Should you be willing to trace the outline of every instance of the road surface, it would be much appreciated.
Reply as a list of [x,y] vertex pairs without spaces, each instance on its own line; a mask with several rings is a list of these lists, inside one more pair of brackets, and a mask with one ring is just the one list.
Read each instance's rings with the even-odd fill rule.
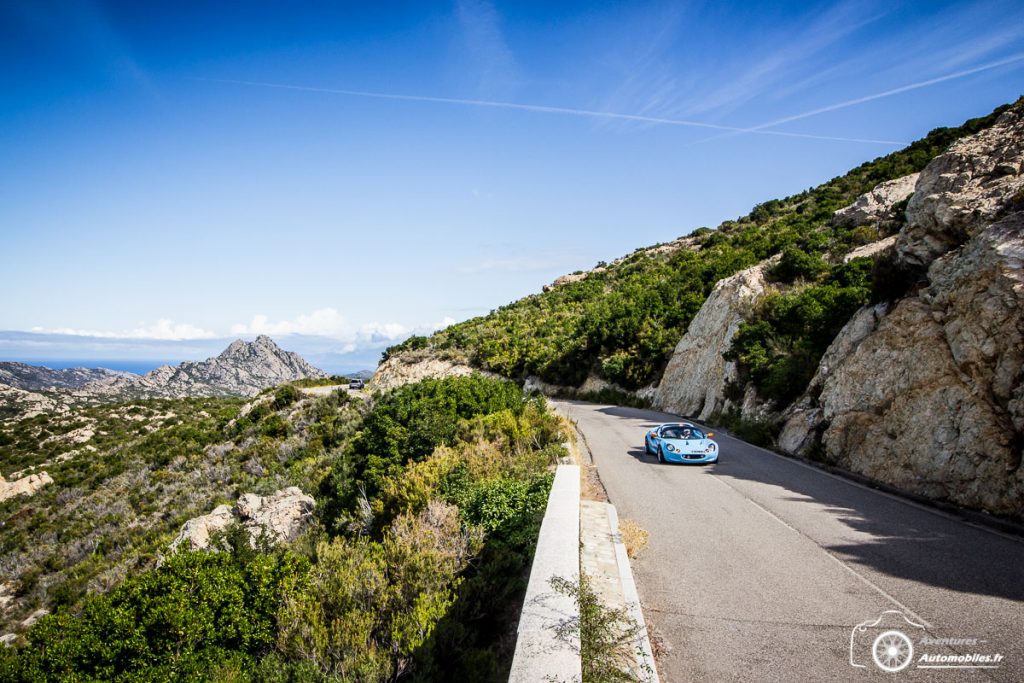
[[[1024,681],[1024,541],[856,483],[719,433],[715,437],[721,448],[720,464],[710,466],[662,465],[643,451],[644,430],[679,417],[650,411],[559,400],[556,405],[579,425],[608,494],[622,518],[631,518],[650,533],[648,546],[632,564],[646,617],[662,647],[659,663],[663,681],[947,681]],[[907,668],[887,674],[872,661],[872,644],[883,632],[896,629],[907,635],[914,652]],[[920,668],[977,666],[977,663],[920,657],[975,654],[1004,656],[995,668]],[[852,628],[882,616],[878,624],[853,635],[853,666],[850,661]],[[882,647],[882,662],[894,668],[901,656],[886,661]],[[928,642],[940,638],[959,639],[955,644]]]

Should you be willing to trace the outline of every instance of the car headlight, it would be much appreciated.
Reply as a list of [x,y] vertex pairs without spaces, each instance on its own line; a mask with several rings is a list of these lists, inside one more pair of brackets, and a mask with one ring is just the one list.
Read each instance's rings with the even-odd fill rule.
[[668,445],[668,450],[674,452],[676,451],[676,448],[671,444]]
[[710,453],[715,451],[716,449],[715,444],[709,444],[705,451],[706,453]]

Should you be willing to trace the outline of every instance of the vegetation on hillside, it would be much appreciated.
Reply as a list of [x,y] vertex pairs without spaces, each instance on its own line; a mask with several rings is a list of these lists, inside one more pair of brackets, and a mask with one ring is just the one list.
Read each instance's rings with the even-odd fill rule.
[[[369,401],[350,399],[345,391],[314,398],[287,384],[248,403],[224,399],[156,401],[83,409],[60,418],[58,433],[87,418],[96,435],[84,445],[96,448],[60,462],[48,451],[46,468],[55,480],[32,497],[4,501],[6,525],[0,532],[5,568],[21,609],[4,624],[9,632],[27,611],[43,606],[56,610],[20,635],[20,646],[0,653],[0,679],[309,681],[318,680],[503,680],[510,660],[515,623],[550,482],[550,465],[565,454],[563,422],[511,382],[466,376],[412,385]],[[253,548],[240,527],[228,532],[223,553],[181,552],[156,561],[181,523],[247,491],[266,493],[292,484],[317,493],[318,521],[288,549]],[[5,455],[31,461],[29,446],[40,441],[38,418],[4,423]]]
[[[772,200],[756,206],[748,216],[721,224],[716,230],[700,229],[692,234],[692,244],[672,249],[643,249],[584,278],[520,300],[482,316],[449,327],[430,338],[415,337],[385,352],[385,358],[408,349],[431,347],[442,352],[458,352],[478,366],[517,380],[532,374],[549,383],[576,387],[591,373],[631,390],[658,380],[673,349],[717,281],[777,253],[790,254],[782,262],[798,271],[814,265],[821,273],[805,273],[816,278],[854,247],[879,238],[874,228],[838,228],[828,225],[832,214],[881,182],[917,172],[957,139],[991,125],[1005,107],[1000,107],[988,116],[971,120],[956,128],[939,128],[903,149],[864,164],[817,187],[781,200]],[[804,299],[835,294],[827,287],[806,293]],[[802,254],[810,261],[794,262]]]
[[816,371],[819,361],[831,342],[853,314],[870,299],[873,264],[871,258],[860,258],[829,267],[821,259],[796,251],[800,256],[792,261],[805,265],[798,267],[788,266],[784,256],[774,273],[793,279],[799,278],[799,283],[784,292],[775,291],[764,296],[749,319],[740,326],[724,358],[737,362],[740,386],[751,380],[761,397],[775,402],[778,407],[783,407],[802,395]]

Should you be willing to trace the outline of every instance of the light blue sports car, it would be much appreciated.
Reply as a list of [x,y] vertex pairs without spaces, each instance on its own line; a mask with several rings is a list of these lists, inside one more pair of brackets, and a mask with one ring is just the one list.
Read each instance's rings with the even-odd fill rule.
[[693,424],[684,422],[663,424],[647,432],[645,436],[645,448],[647,453],[657,455],[659,462],[691,463],[696,464],[709,464],[718,462],[719,454],[718,444],[711,439],[713,433],[705,433]]

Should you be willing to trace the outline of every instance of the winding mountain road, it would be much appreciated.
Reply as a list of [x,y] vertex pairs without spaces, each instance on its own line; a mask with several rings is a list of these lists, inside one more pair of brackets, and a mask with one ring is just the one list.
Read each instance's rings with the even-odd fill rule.
[[[662,649],[658,664],[664,681],[861,681],[865,680],[1024,681],[1024,540],[867,487],[719,433],[720,463],[712,466],[663,465],[644,452],[643,435],[651,426],[681,419],[665,413],[558,400],[557,408],[577,422],[610,498],[622,518],[631,518],[650,533],[649,544],[632,563],[645,615]],[[914,652],[907,667],[897,673],[886,673],[871,659],[875,638],[894,628],[908,636]],[[1002,661],[984,665],[941,657],[970,654],[1003,655]],[[882,616],[880,623],[853,635],[854,627]],[[881,649],[882,663],[895,667],[899,656],[887,661]],[[937,644],[928,639],[958,639]]]

